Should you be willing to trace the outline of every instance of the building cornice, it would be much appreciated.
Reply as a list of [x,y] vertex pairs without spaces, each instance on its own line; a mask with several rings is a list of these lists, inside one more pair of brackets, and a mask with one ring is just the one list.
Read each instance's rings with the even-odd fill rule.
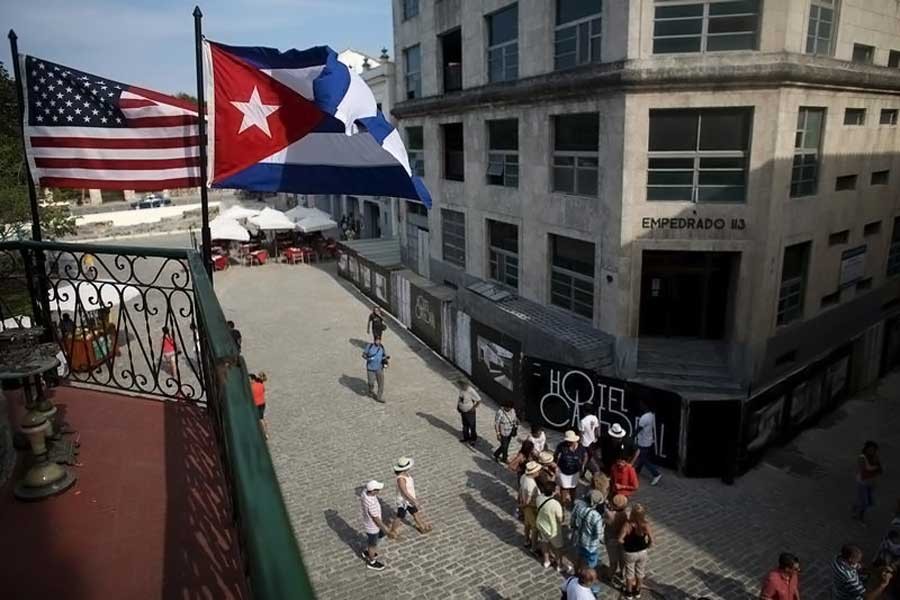
[[688,89],[692,91],[800,86],[831,90],[895,94],[900,94],[900,69],[858,64],[834,59],[782,52],[709,55],[674,55],[591,65],[512,81],[481,86],[443,95],[404,101],[393,106],[392,113],[395,118],[412,118],[438,113],[458,113],[490,105],[534,104],[544,101],[573,100],[623,92],[639,93]]

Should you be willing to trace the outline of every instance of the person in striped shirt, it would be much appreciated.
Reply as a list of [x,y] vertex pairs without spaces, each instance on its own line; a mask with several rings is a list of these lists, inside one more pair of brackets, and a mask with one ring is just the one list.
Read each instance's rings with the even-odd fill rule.
[[860,570],[863,560],[863,553],[859,547],[851,544],[846,544],[841,549],[840,553],[834,560],[832,564],[832,600],[877,600],[890,583],[890,574],[883,571],[879,580],[873,582],[868,591],[860,577]]

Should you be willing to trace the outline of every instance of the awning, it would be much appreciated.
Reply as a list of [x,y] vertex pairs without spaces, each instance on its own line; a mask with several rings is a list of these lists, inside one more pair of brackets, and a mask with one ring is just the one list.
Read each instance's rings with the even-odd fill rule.
[[325,231],[330,229],[334,229],[337,227],[337,223],[331,219],[317,215],[313,215],[302,219],[296,224],[296,229],[305,233],[310,233],[320,231]]
[[261,211],[258,215],[249,218],[248,222],[262,230],[294,230],[295,226],[294,222],[289,219],[283,212],[273,209],[267,207]]
[[210,235],[212,240],[229,240],[245,242],[250,240],[249,232],[235,220],[221,217],[214,218],[210,223]]
[[220,213],[216,218],[221,218],[233,220],[238,220],[250,218],[260,214],[260,210],[249,209],[239,205],[234,205]]

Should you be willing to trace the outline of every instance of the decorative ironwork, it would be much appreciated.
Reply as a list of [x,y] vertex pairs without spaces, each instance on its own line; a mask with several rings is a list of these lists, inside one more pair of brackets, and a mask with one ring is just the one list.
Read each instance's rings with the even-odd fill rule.
[[[0,291],[0,313],[3,329],[28,326],[33,320],[45,326],[59,346],[59,357],[65,366],[65,377],[79,383],[110,388],[138,394],[201,402],[205,401],[203,371],[193,284],[187,259],[146,252],[140,254],[118,252],[115,248],[79,247],[60,244],[47,253],[22,245],[18,252],[7,248],[0,249],[0,277],[14,285],[4,284]],[[30,293],[40,295],[36,290],[46,290],[46,300],[22,301]],[[28,267],[38,265],[41,258],[45,261],[46,280],[40,269]]]

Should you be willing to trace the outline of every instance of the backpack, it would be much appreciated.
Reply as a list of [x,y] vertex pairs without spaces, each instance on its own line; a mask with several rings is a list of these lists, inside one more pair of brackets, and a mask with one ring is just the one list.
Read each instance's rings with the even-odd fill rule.
[[571,583],[573,579],[577,579],[577,576],[569,576],[566,580],[561,593],[560,600],[568,600],[568,588]]

